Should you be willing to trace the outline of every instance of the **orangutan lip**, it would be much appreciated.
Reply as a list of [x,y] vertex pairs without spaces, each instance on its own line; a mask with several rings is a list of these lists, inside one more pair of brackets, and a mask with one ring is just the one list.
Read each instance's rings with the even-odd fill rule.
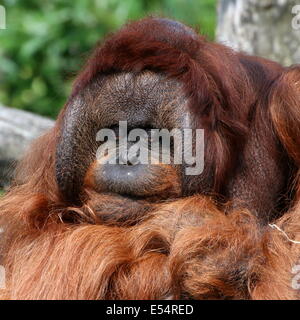
[[123,195],[132,199],[143,199],[147,197],[159,196],[160,194],[161,177],[163,177],[165,173],[164,168],[157,166],[155,171],[150,165],[122,166],[116,166],[108,164],[104,164],[97,169],[95,173],[95,184],[103,187],[102,191]]
[[124,199],[125,200],[135,201],[139,201],[144,200],[145,202],[145,198],[143,196],[139,196],[123,193],[125,194],[115,193],[108,193],[111,195],[117,196]]

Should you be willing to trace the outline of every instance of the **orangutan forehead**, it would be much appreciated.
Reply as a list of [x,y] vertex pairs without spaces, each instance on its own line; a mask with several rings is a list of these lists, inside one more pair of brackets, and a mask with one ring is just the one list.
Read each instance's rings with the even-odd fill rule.
[[182,84],[174,79],[168,78],[162,74],[149,71],[144,71],[137,73],[126,73],[124,72],[110,75],[104,78],[102,89],[99,93],[102,95],[107,95],[113,96],[117,99],[122,101],[126,98],[151,101],[171,101],[180,97],[184,96],[183,88]]
[[182,84],[174,79],[170,79],[161,74],[149,71],[137,73],[119,73],[106,76],[96,79],[86,90],[95,109],[100,109],[107,112],[121,115],[124,113],[124,120],[129,119],[132,121],[141,113],[143,119],[148,118],[151,122],[156,121],[160,123],[165,123],[167,127],[169,121],[171,124],[182,122],[182,115],[187,113],[187,109],[188,99],[184,93]]

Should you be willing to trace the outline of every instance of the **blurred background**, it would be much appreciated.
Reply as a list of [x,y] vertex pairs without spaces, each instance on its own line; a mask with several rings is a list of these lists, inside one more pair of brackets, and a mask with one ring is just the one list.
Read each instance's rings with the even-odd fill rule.
[[236,49],[275,60],[285,65],[300,63],[300,0],[89,0],[0,0],[0,6],[5,9],[6,28],[0,29],[0,188],[7,186],[11,175],[12,164],[20,158],[28,144],[45,130],[53,125],[52,119],[54,119],[65,102],[70,91],[72,81],[94,46],[108,34],[114,31],[127,21],[141,18],[149,14],[173,18],[196,28],[209,39],[224,43]]
[[0,69],[1,73],[0,102],[7,105],[23,109],[54,118],[64,103],[70,90],[70,83],[74,75],[79,69],[90,50],[108,33],[114,31],[127,21],[141,18],[148,14],[156,14],[178,19],[193,26],[201,26],[201,31],[211,39],[214,39],[216,22],[216,0],[94,0],[90,1],[84,0],[24,0],[3,0],[1,4],[6,7],[7,17],[7,30],[0,30]]

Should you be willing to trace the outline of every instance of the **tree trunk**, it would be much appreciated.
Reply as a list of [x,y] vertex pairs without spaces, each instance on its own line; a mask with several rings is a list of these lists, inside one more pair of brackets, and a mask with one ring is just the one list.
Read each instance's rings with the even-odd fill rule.
[[7,187],[12,176],[15,163],[19,160],[30,143],[48,129],[52,127],[54,123],[52,120],[20,110],[0,106],[0,188]]
[[249,54],[261,56],[279,62],[284,65],[288,66],[295,63],[300,63],[300,4],[299,0],[219,0],[218,15],[217,40],[222,43],[229,45],[235,49],[249,53]]

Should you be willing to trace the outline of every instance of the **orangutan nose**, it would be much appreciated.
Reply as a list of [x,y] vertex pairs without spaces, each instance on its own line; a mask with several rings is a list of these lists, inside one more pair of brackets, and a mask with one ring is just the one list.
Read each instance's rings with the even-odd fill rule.
[[140,164],[140,162],[139,158],[137,154],[128,153],[127,155],[124,153],[122,153],[119,157],[119,165],[131,166]]

